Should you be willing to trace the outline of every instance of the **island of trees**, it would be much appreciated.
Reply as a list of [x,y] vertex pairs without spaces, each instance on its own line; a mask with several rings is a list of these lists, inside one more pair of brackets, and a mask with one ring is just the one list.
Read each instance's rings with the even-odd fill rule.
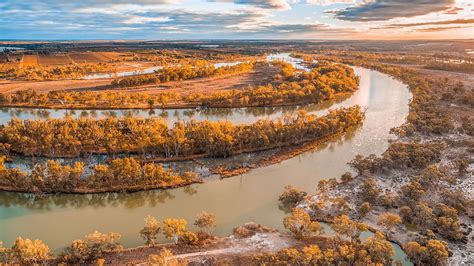
[[0,129],[0,141],[6,153],[14,153],[27,156],[64,157],[77,157],[92,154],[106,154],[112,157],[117,154],[139,154],[154,158],[178,158],[191,156],[224,157],[244,152],[249,152],[294,145],[341,133],[362,123],[364,114],[359,106],[331,110],[327,115],[319,117],[302,112],[276,121],[264,119],[249,125],[235,125],[227,121],[219,121],[215,122],[203,121],[176,122],[174,127],[169,127],[163,120],[156,118],[143,119],[130,117],[101,119],[83,118],[74,119],[70,118],[58,119],[51,119],[43,121],[21,120],[13,120]]
[[77,193],[128,192],[156,189],[160,189],[176,187],[187,185],[201,181],[194,172],[175,173],[168,169],[164,169],[161,164],[149,163],[142,163],[133,158],[128,157],[115,159],[107,164],[97,164],[92,166],[90,170],[86,171],[85,166],[83,162],[77,162],[72,165],[62,164],[56,160],[49,160],[45,163],[36,164],[31,171],[24,171],[19,168],[10,168],[5,165],[5,157],[0,157],[0,190],[20,192],[30,192],[39,194],[50,193]]
[[[274,106],[319,103],[352,93],[358,89],[358,78],[350,67],[339,64],[320,63],[308,72],[297,71],[289,64],[282,62],[272,62],[281,68],[281,72],[268,85],[238,90],[230,90],[208,94],[194,93],[187,95],[166,92],[151,94],[141,92],[131,93],[109,90],[104,92],[92,91],[74,91],[64,90],[45,93],[39,93],[33,90],[21,90],[11,94],[0,94],[0,106],[19,107],[23,106],[34,107],[59,108],[162,108],[185,107],[233,107]],[[191,78],[210,71],[193,72],[199,69],[181,67],[166,69],[166,77],[160,74],[152,75],[135,76],[114,82],[114,86],[134,86],[150,82],[157,82],[161,79],[170,80]],[[239,65],[214,69],[212,73],[241,71],[250,67],[254,63],[243,63]]]

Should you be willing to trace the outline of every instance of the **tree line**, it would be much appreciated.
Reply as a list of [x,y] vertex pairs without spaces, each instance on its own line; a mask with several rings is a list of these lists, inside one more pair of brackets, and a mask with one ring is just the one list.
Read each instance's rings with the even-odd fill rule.
[[0,129],[0,142],[8,151],[27,156],[66,157],[75,157],[99,153],[113,156],[119,153],[149,155],[155,158],[177,158],[195,155],[201,155],[209,157],[225,157],[238,153],[255,151],[293,145],[343,132],[349,128],[360,125],[364,117],[364,113],[358,105],[329,111],[326,115],[319,117],[302,112],[295,115],[289,115],[275,121],[267,119],[263,119],[249,125],[235,125],[228,121],[219,121],[215,122],[205,121],[176,122],[173,127],[169,127],[163,120],[156,118],[139,118],[129,117],[100,119],[86,118],[77,118],[51,119],[42,121],[14,119]]
[[26,67],[14,68],[9,69],[2,74],[4,78],[11,79],[34,80],[38,81],[49,80],[55,80],[74,79],[81,78],[89,73],[100,73],[113,71],[115,69],[112,65],[104,63],[98,63],[96,64],[75,64],[60,66],[50,67],[30,66]]
[[199,181],[197,175],[192,172],[186,172],[182,174],[176,173],[169,169],[164,169],[161,164],[147,163],[143,164],[133,158],[120,158],[112,160],[107,164],[98,164],[91,166],[90,170],[85,169],[83,162],[76,162],[72,165],[62,164],[56,160],[48,160],[47,162],[37,164],[29,171],[23,171],[19,167],[13,168],[5,166],[5,155],[0,158],[0,189],[11,191],[42,193],[87,193],[125,191],[132,191],[181,186],[188,185]]
[[164,67],[155,74],[143,75],[137,75],[119,79],[114,79],[111,84],[112,86],[119,87],[132,87],[150,84],[164,83],[172,81],[179,81],[197,78],[216,76],[220,76],[251,71],[254,68],[255,62],[246,62],[231,66],[224,66],[217,68],[205,61],[197,61],[192,64],[188,64],[181,66],[176,66]]
[[[93,264],[104,265],[104,256],[108,253],[118,253],[123,251],[123,246],[120,244],[121,234],[114,232],[103,233],[95,230],[94,232],[86,235],[84,239],[78,239],[73,241],[71,245],[63,250],[57,257],[53,257],[50,248],[40,240],[34,240],[18,237],[10,248],[4,247],[0,240],[0,265],[8,264],[34,265],[41,264],[45,265],[54,264]],[[196,232],[191,231],[187,229],[188,222],[184,219],[170,218],[164,219],[161,224],[154,216],[148,216],[145,220],[145,225],[139,232],[140,236],[145,240],[147,246],[154,246],[156,240],[160,234],[173,241],[175,245],[192,246],[202,246],[214,238],[209,232],[217,226],[216,216],[212,213],[202,212],[197,215],[194,224],[201,229]],[[157,261],[157,255],[153,254],[149,258]],[[161,265],[169,265],[167,264],[158,264]]]
[[[211,107],[229,107],[274,106],[290,104],[297,104],[318,103],[335,98],[339,95],[346,95],[357,90],[359,80],[351,68],[340,64],[322,64],[315,67],[310,72],[295,72],[291,65],[281,62],[276,64],[282,65],[282,71],[273,82],[267,85],[244,89],[219,92],[208,94],[194,93],[184,96],[175,93],[165,92],[157,94],[137,93],[128,93],[113,91],[100,92],[84,91],[53,91],[46,93],[41,93],[31,90],[18,91],[11,94],[0,94],[0,105],[7,106],[66,107],[71,108],[85,107],[120,108],[138,107],[143,108],[165,107],[175,105]],[[134,83],[133,79],[156,79],[155,75],[144,75],[130,78],[130,82]],[[226,71],[235,67],[224,67],[222,71]]]

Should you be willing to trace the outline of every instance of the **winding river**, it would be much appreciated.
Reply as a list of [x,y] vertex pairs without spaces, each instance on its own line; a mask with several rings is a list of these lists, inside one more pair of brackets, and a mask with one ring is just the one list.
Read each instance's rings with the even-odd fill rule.
[[[143,219],[148,215],[153,215],[160,219],[171,217],[184,218],[191,222],[198,213],[204,210],[216,214],[219,225],[215,233],[219,235],[228,235],[234,227],[252,221],[283,230],[281,221],[286,214],[278,208],[278,198],[284,186],[289,184],[303,189],[310,193],[314,193],[318,181],[325,178],[336,177],[349,170],[347,163],[358,154],[367,155],[372,153],[380,154],[387,148],[389,139],[394,138],[389,133],[390,128],[401,125],[408,113],[408,105],[410,94],[406,85],[382,73],[362,68],[355,67],[355,72],[360,78],[360,89],[349,98],[334,103],[331,108],[358,104],[367,109],[363,126],[339,140],[325,144],[315,150],[271,166],[255,169],[243,175],[222,180],[211,176],[206,183],[165,191],[158,190],[127,194],[69,195],[60,195],[37,199],[27,194],[0,192],[0,239],[8,246],[19,236],[41,239],[55,251],[62,249],[72,242],[95,230],[106,232],[113,231],[122,234],[121,243],[128,247],[138,246],[144,244],[138,233],[144,223]],[[24,119],[29,118],[40,119],[50,117],[62,117],[66,114],[73,116],[85,116],[130,115],[141,116],[160,115],[170,123],[175,121],[192,119],[227,120],[237,123],[250,123],[262,118],[274,118],[303,109],[315,114],[324,114],[329,106],[309,105],[297,107],[220,109],[200,111],[190,110],[151,110],[115,110],[113,115],[108,111],[92,111],[42,110],[14,108],[2,109],[0,113],[0,123],[5,123],[13,117]],[[399,246],[395,246],[397,259],[401,259],[405,264],[409,264]]]

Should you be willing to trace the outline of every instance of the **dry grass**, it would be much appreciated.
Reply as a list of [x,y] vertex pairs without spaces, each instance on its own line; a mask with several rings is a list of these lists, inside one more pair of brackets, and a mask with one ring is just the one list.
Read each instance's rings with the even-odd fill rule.
[[38,65],[38,55],[24,55],[21,63],[20,67],[30,67],[30,66],[34,67]]
[[132,55],[131,53],[112,52],[99,52],[99,54],[100,54],[109,60],[119,60]]
[[71,64],[72,62],[69,57],[65,54],[58,54],[56,55],[39,55],[39,59],[38,61],[40,65],[45,66],[54,66]]
[[70,53],[69,56],[75,63],[99,63],[109,61],[109,59],[99,53],[87,52],[83,53]]
[[12,68],[18,68],[20,64],[19,62],[8,62],[3,64],[1,69],[0,70],[1,71],[5,71]]

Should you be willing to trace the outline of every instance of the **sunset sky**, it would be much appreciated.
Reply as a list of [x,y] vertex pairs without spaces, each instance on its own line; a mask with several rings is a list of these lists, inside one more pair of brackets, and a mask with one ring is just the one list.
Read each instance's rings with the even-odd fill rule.
[[448,38],[455,39],[474,38],[474,2],[467,0],[384,0],[256,0],[252,1],[238,0],[211,0],[207,1],[189,0],[141,0],[129,1],[95,0],[70,1],[38,0],[34,1],[0,0],[0,39],[57,40],[88,39],[146,39],[150,40],[169,39],[444,39]]

